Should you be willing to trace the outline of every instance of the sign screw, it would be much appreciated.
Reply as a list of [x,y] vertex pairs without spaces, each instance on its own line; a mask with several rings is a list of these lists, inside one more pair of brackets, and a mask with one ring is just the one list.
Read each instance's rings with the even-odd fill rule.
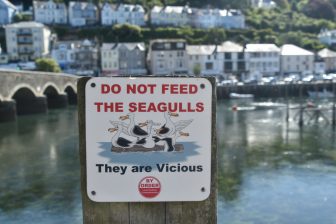
[[95,191],[91,191],[92,196],[93,195],[96,195],[96,192]]
[[91,83],[91,87],[93,88],[97,85],[95,83]]
[[200,88],[203,89],[205,88],[205,86],[202,82],[202,84],[200,84]]
[[201,189],[201,192],[205,192],[205,188],[203,186]]

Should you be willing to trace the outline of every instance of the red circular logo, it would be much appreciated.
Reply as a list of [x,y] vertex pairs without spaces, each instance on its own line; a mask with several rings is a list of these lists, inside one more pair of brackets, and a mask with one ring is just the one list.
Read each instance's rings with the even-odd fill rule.
[[161,190],[161,186],[160,182],[157,178],[150,176],[144,178],[139,182],[138,187],[138,189],[141,195],[147,198],[153,198],[157,196],[159,194]]

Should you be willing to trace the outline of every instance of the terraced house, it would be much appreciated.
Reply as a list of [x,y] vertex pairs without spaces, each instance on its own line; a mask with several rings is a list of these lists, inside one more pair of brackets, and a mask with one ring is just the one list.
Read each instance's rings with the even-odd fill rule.
[[12,19],[14,15],[17,10],[16,6],[15,6],[7,0],[0,0],[0,25],[4,25],[9,24],[12,22]]
[[137,43],[103,43],[101,50],[101,62],[102,74],[103,76],[126,75],[143,75],[147,74],[146,66],[145,43],[139,42]]
[[65,4],[63,3],[57,3],[52,0],[48,0],[50,1],[35,1],[33,2],[34,14],[34,20],[41,23],[48,24],[68,24],[67,8]]
[[101,11],[101,24],[104,25],[123,24],[127,23],[140,26],[144,26],[146,24],[145,21],[145,12],[144,8],[140,5],[122,4],[111,4],[107,2],[103,4]]
[[97,6],[94,4],[90,2],[73,2],[73,1],[69,3],[69,9],[68,7],[69,13],[69,21],[71,26],[79,26],[94,25],[98,23],[99,19]]

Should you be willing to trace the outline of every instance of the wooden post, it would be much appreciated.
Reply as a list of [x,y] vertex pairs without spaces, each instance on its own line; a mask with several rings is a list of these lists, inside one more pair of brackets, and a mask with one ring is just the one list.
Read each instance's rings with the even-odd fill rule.
[[299,126],[302,127],[303,125],[303,116],[304,108],[302,104],[302,84],[300,84],[299,90],[300,94],[299,92],[300,96],[300,107],[299,122]]
[[336,122],[336,98],[335,84],[332,80],[332,84],[333,96],[334,94],[333,99],[333,103],[332,118],[332,126],[335,130]]
[[87,195],[86,157],[85,120],[85,85],[91,78],[81,78],[78,82],[79,135],[79,145],[81,176],[81,188],[83,212],[83,223],[88,224],[97,224],[101,223],[118,224],[143,224],[141,223],[151,224],[213,224],[217,223],[217,156],[216,133],[216,83],[214,78],[206,78],[212,83],[212,113],[211,166],[211,191],[210,195],[206,200],[198,202],[155,202],[133,203],[118,203],[94,202],[89,199]]

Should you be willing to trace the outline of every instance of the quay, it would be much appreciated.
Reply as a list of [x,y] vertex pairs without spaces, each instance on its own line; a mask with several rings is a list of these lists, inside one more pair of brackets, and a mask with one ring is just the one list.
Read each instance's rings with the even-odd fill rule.
[[305,83],[297,83],[281,84],[259,85],[237,85],[217,86],[217,99],[229,99],[230,93],[247,94],[253,94],[257,98],[268,98],[291,97],[303,97],[308,96],[308,91],[317,92],[321,92],[325,90],[336,93],[334,91],[335,87],[334,86],[336,83],[331,81],[323,81],[325,82]]

